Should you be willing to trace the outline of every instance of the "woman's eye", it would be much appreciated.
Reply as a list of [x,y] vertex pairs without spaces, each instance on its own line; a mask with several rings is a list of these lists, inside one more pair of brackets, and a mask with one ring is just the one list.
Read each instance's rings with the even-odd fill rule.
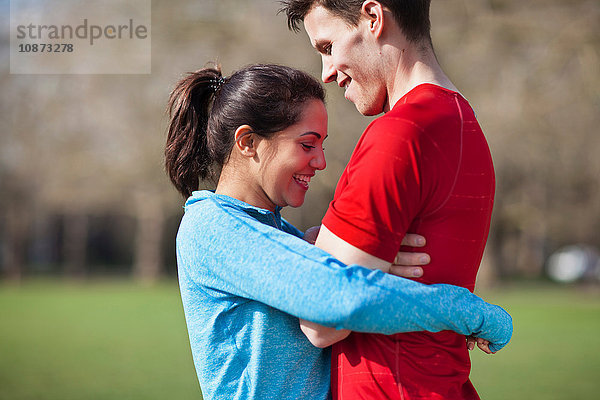
[[308,151],[309,150],[311,150],[315,148],[315,146],[313,146],[306,144],[303,143],[301,144],[304,149]]
[[327,55],[331,55],[332,53],[332,46],[333,45],[329,44],[324,48],[324,53]]

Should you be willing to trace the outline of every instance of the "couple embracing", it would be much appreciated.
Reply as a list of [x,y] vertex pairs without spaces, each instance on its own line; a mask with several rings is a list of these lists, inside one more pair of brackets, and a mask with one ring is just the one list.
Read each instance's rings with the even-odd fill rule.
[[[174,185],[187,200],[177,239],[178,276],[192,352],[204,399],[436,399],[463,400],[479,398],[469,379],[470,363],[468,351],[476,346],[490,354],[507,345],[512,333],[512,320],[504,310],[472,294],[488,234],[494,196],[494,172],[488,146],[471,107],[440,68],[430,39],[429,0],[282,0],[289,27],[295,30],[303,23],[312,45],[322,55],[322,81],[345,87],[345,96],[363,116],[385,113],[370,124],[361,137],[340,179],[320,228],[303,233],[280,216],[282,207],[301,207],[313,175],[327,166],[322,144],[327,137],[327,114],[323,86],[308,74],[289,67],[274,65],[251,65],[223,78],[219,68],[206,68],[189,74],[176,85],[169,100],[170,118],[166,151],[166,169]],[[212,177],[217,183],[214,191],[198,190],[199,181]]]

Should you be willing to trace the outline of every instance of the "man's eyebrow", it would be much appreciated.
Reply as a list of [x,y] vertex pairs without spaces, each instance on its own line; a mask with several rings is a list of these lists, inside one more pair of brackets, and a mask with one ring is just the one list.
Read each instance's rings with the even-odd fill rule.
[[315,40],[313,47],[320,53],[324,53],[325,51],[326,45],[327,47],[328,43],[327,41],[318,39],[319,40]]

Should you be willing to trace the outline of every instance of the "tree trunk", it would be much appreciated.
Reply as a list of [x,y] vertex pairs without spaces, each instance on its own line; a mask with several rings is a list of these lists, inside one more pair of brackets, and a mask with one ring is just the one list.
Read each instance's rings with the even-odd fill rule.
[[144,199],[137,202],[137,216],[136,247],[134,255],[134,266],[133,270],[135,279],[144,283],[154,283],[160,278],[162,270],[162,240],[165,221],[165,217],[161,206],[161,202],[151,196],[145,196]]
[[67,214],[65,217],[64,250],[65,264],[65,274],[70,277],[75,278],[83,278],[86,274],[87,244],[89,225],[89,217],[84,214]]
[[6,279],[15,282],[20,281],[24,274],[27,239],[27,235],[31,218],[27,210],[21,205],[14,202],[9,204],[6,210],[3,237],[4,237],[3,246],[1,253]]

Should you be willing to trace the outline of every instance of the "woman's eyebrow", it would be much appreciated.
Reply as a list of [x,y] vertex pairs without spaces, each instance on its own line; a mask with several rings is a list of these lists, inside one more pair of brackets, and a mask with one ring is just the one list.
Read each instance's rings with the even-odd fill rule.
[[[321,139],[322,135],[318,133],[313,131],[308,131],[310,132],[306,132],[300,135],[301,136],[313,135],[317,137],[319,139]],[[328,136],[328,135],[324,137],[327,138]]]

